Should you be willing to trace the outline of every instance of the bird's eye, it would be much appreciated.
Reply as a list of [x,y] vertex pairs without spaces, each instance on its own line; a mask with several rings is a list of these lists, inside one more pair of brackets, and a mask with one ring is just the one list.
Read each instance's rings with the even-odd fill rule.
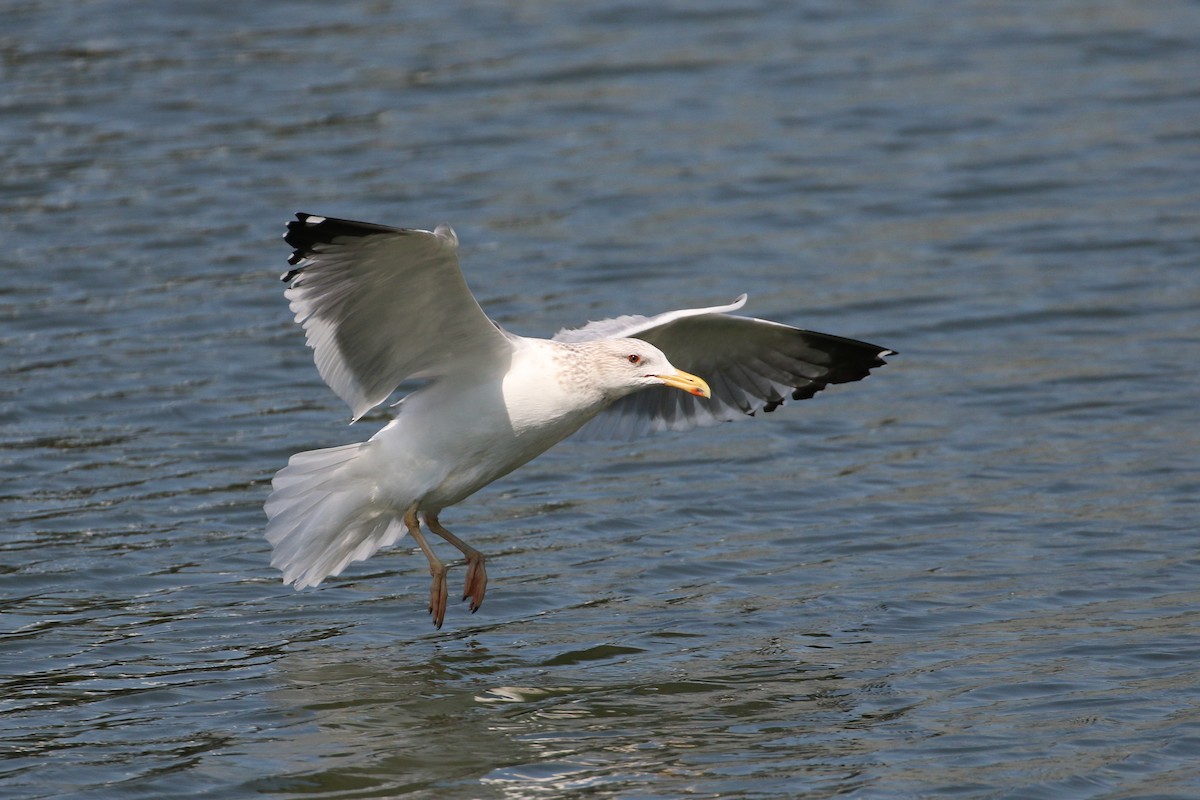
[[632,364],[638,364],[641,360],[641,356],[637,354],[629,354],[626,359]]

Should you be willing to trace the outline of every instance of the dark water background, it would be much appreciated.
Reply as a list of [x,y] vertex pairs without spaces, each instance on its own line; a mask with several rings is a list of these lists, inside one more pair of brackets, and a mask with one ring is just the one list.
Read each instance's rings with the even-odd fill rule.
[[[5,2],[0,40],[0,520],[0,797],[561,798],[1186,798],[1200,796],[1200,268],[1200,5],[1185,0],[910,3],[192,2]],[[425,560],[401,547],[301,594],[280,585],[261,534],[269,477],[292,452],[366,438],[382,417],[346,428],[347,411],[321,383],[281,295],[282,222],[297,210],[420,227],[454,223],[469,280],[487,310],[512,331],[542,335],[589,318],[722,302],[749,291],[749,313],[892,346],[903,354],[869,379],[755,421],[628,444],[569,443],[445,514],[447,524],[492,557],[489,599],[476,616],[454,606],[441,633],[427,623]]]

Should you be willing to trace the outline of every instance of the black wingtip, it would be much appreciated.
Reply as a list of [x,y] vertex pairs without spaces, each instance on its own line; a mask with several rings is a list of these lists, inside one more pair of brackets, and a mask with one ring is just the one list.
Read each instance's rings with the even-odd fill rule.
[[377,224],[310,214],[298,211],[295,220],[287,222],[287,230],[283,237],[286,242],[302,254],[317,244],[328,244],[339,238],[346,237],[360,237],[383,233],[400,233],[401,229]]
[[[791,399],[797,401],[810,399],[830,385],[859,381],[868,376],[872,370],[887,364],[885,357],[899,354],[892,349],[852,339],[808,331],[797,331],[797,340],[802,346],[801,351],[793,355],[818,368],[815,372],[800,379],[789,393]],[[769,398],[763,408],[765,412],[770,412],[784,404],[784,399]]]
[[383,233],[399,233],[400,229],[376,224],[343,219],[326,217],[297,211],[294,219],[287,223],[283,240],[294,249],[288,260],[289,265],[298,267],[283,274],[280,280],[287,282],[292,280],[304,270],[303,261],[311,257],[319,246],[331,244],[338,239],[346,237],[360,237]]

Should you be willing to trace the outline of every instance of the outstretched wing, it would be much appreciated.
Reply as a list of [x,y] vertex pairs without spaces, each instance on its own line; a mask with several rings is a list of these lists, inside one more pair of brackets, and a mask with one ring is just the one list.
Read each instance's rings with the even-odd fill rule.
[[506,335],[485,315],[464,281],[457,259],[457,238],[450,226],[439,226],[432,232],[397,228],[299,213],[288,225],[284,240],[295,249],[288,261],[294,267],[281,277],[291,285],[285,292],[297,322],[303,326],[321,378],[351,407],[355,420],[390,396],[401,381],[410,378],[436,379],[506,361],[512,350]]
[[614,337],[635,337],[649,342],[662,350],[676,367],[706,379],[713,394],[708,400],[659,386],[623,397],[582,429],[584,436],[595,438],[630,438],[658,430],[682,430],[753,415],[758,411],[771,412],[790,399],[807,399],[831,384],[859,381],[896,351],[856,340],[803,330],[774,322],[729,314],[745,305],[745,294],[729,305],[699,309],[678,310],[651,317],[626,317],[591,323],[581,329],[558,332],[557,341],[577,341]]

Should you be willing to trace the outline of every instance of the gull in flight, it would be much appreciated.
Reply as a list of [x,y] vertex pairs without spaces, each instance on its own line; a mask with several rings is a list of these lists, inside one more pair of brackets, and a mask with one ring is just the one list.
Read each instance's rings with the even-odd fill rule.
[[439,514],[583,428],[593,437],[633,439],[662,429],[678,431],[773,411],[788,399],[807,399],[830,384],[858,381],[895,352],[867,343],[732,314],[746,303],[745,294],[728,305],[598,321],[543,339],[513,335],[487,317],[468,288],[457,262],[457,235],[445,224],[430,232],[303,214],[288,223],[284,241],[293,248],[285,293],[325,383],[351,407],[354,421],[385,400],[407,379],[423,382],[403,398],[393,419],[367,442],[298,453],[275,475],[265,509],[273,563],[297,589],[314,586],[408,534],[427,558],[432,578],[429,607],[435,626],[442,627],[448,598],[446,568],[422,533],[422,525],[462,553],[467,567],[463,599],[476,612],[488,586],[484,556],[441,525]]

